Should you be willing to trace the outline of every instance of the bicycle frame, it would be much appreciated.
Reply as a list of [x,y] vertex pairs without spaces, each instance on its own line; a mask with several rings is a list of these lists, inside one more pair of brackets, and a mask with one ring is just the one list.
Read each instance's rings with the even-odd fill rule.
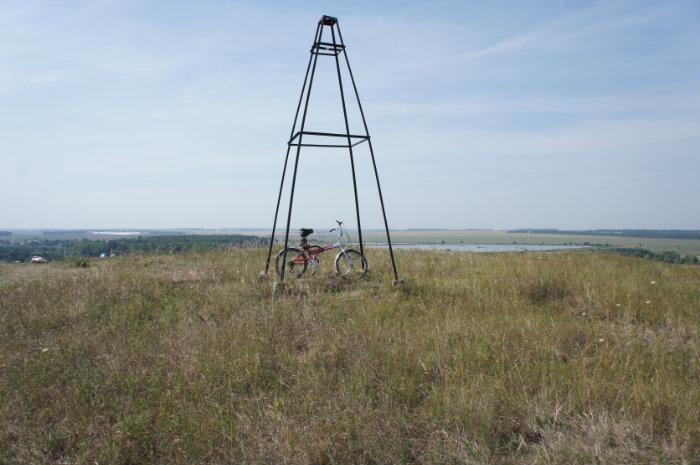
[[335,243],[323,245],[305,245],[302,247],[305,253],[303,257],[301,256],[294,257],[290,262],[293,264],[299,265],[312,262],[321,254],[329,250],[340,249],[341,253],[345,254],[345,247],[342,241],[342,236],[345,235],[349,241],[349,236],[346,231],[343,230],[342,222],[337,221],[338,225],[337,241]]

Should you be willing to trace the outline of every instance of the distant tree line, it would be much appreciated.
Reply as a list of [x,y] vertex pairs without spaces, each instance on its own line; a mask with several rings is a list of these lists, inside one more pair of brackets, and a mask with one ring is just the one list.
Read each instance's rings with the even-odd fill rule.
[[75,236],[86,235],[88,232],[85,230],[44,230],[41,235],[48,236]]
[[147,236],[106,240],[70,239],[47,239],[24,241],[14,241],[8,240],[0,241],[0,261],[27,261],[31,256],[38,255],[50,260],[58,260],[74,257],[98,257],[102,254],[113,254],[120,255],[132,253],[138,253],[169,254],[231,247],[252,246],[258,246],[264,244],[265,240],[256,236],[236,235],[183,235],[179,236]]
[[682,264],[700,264],[700,261],[697,256],[687,255],[683,256],[676,252],[672,251],[654,252],[644,248],[606,248],[601,250],[618,254],[660,261],[667,263]]
[[673,229],[669,230],[633,229],[604,229],[582,230],[563,230],[547,228],[535,228],[531,229],[515,229],[507,231],[509,233],[523,233],[546,234],[579,235],[602,236],[615,236],[626,237],[649,238],[689,239],[700,239],[700,230],[677,230]]

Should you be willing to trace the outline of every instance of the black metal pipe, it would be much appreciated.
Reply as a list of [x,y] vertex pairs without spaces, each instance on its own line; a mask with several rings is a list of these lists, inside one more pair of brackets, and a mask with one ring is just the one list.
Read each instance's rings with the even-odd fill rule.
[[368,141],[368,145],[374,170],[382,212],[387,238],[388,245],[391,259],[394,277],[394,282],[399,282],[393,249],[390,236],[387,218],[386,215],[384,202],[375,158],[372,144],[370,139]]
[[334,133],[325,132],[305,131],[301,131],[300,134],[307,135],[323,136],[334,137],[341,137],[346,138],[344,137],[359,138],[365,139],[369,136],[361,135],[348,134]]
[[334,49],[343,49],[346,47],[343,45],[335,44],[327,42],[318,42],[319,47],[320,46],[324,46],[331,47]]
[[359,141],[352,144],[352,147],[354,147],[364,142],[369,140],[369,138],[363,138],[363,139]]
[[[356,210],[356,215],[358,230],[359,245],[361,254],[364,255],[360,214],[359,203],[353,153],[352,144],[345,100],[339,61],[339,60],[336,54],[335,60],[341,98],[343,114],[347,137],[349,153],[351,165],[352,177]],[[331,32],[333,45],[336,46],[336,40],[333,26],[331,26]]]
[[[266,260],[264,273],[267,274],[269,270],[269,266],[276,228],[276,226],[283,187],[291,147],[288,145],[285,157],[278,195],[273,224],[268,251],[268,255]],[[309,59],[306,70],[303,84],[298,103],[290,136],[291,138],[295,130],[301,105],[306,87],[313,55],[309,55]],[[318,36],[320,25],[318,25],[314,37],[314,41],[316,41]]]
[[[378,172],[374,153],[371,141],[369,138],[369,133],[367,124],[357,88],[349,61],[346,49],[344,55],[360,112],[363,123],[368,139],[367,139],[376,180],[383,218],[392,265],[395,282],[399,282],[398,274],[393,251],[385,208]],[[338,30],[338,34],[341,45],[345,45],[344,44],[338,22],[336,20],[336,27]]]
[[342,145],[324,144],[305,144],[307,143],[301,144],[295,143],[293,144],[288,144],[291,146],[313,147],[337,148],[347,148],[350,146],[346,145]]
[[[284,280],[289,233],[296,179],[298,168],[298,164],[301,147],[302,146],[298,144],[296,154],[293,175],[291,188],[287,221],[285,235],[285,241],[283,251],[283,256],[282,267],[280,275],[280,280]],[[313,63],[310,76],[308,89],[301,122],[299,136],[299,144],[301,144],[308,110],[308,106],[312,88],[318,58],[318,54],[314,54]],[[317,42],[321,41],[323,31],[323,27],[320,23]]]

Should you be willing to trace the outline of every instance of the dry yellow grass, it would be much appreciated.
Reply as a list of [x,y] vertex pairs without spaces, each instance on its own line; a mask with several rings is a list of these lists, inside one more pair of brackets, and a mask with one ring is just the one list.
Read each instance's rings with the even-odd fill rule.
[[265,251],[251,249],[173,256],[123,257],[92,263],[89,269],[76,269],[60,263],[41,267],[0,264],[0,463],[583,463],[694,462],[700,455],[700,269],[590,252],[507,254],[471,254],[401,251],[396,256],[407,285],[391,287],[385,251],[369,251],[371,275],[357,284],[336,279],[324,268],[315,277],[274,286],[273,280],[258,278]]

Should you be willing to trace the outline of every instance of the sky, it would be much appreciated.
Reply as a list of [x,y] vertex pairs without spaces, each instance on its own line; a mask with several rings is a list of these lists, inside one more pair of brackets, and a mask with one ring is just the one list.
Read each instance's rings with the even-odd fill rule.
[[[286,147],[318,17],[324,14],[338,17],[373,142],[391,228],[700,228],[700,1],[580,1],[283,2],[90,0],[68,1],[0,0],[0,228],[200,228],[271,227]],[[329,226],[336,217],[355,224],[349,154],[344,149],[302,149],[291,226]],[[320,56],[305,130],[344,131],[334,58]],[[363,228],[381,228],[381,214],[369,154],[364,143],[354,152]],[[350,95],[346,95],[352,133],[363,131]],[[286,181],[279,223],[286,222],[290,177]]]

